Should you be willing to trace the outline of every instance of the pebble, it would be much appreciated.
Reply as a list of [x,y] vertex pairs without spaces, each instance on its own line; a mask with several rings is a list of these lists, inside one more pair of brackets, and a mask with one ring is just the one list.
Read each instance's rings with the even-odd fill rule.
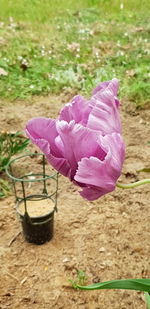
[[102,246],[99,250],[99,252],[105,252],[107,250],[103,247]]
[[145,121],[141,118],[139,121],[139,124],[143,124],[144,122]]
[[66,258],[63,259],[63,263],[71,262],[70,261],[70,259],[66,257]]

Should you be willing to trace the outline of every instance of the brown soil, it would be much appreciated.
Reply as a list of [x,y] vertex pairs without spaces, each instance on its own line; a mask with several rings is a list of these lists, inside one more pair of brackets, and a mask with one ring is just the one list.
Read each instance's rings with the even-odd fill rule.
[[[123,309],[146,309],[143,293],[131,291],[118,290],[80,291],[72,289],[68,280],[74,278],[77,270],[85,270],[88,277],[88,283],[124,278],[150,278],[149,240],[150,236],[150,213],[149,209],[150,199],[149,185],[142,186],[131,190],[118,189],[96,201],[91,203],[82,199],[78,193],[78,189],[65,178],[60,175],[59,180],[58,211],[55,215],[55,230],[54,237],[51,241],[40,246],[30,244],[25,241],[21,231],[21,226],[15,212],[15,204],[13,195],[0,201],[0,266],[1,270],[0,291],[0,309],[23,309],[27,308],[40,309]],[[148,109],[137,111],[132,104],[123,103],[121,112],[123,127],[123,134],[126,145],[126,158],[122,175],[120,180],[127,183],[138,179],[147,178],[148,174],[136,172],[140,169],[149,166],[150,147],[146,144],[150,138],[150,113]],[[0,107],[1,120],[0,129],[13,131],[23,129],[28,119],[38,116],[56,117],[60,109],[67,100],[65,97],[34,98],[32,102],[1,102]]]

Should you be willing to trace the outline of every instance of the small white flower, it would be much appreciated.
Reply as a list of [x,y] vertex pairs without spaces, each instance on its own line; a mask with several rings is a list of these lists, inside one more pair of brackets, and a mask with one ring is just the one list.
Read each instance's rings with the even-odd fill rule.
[[83,34],[87,31],[84,29],[80,29],[79,32],[81,34]]
[[18,56],[18,60],[22,60],[24,58],[22,56]]
[[42,48],[41,53],[41,55],[44,56],[45,54],[45,52]]
[[88,33],[92,36],[93,36],[94,32],[92,30]]
[[120,50],[116,53],[116,56],[124,56],[124,52]]
[[30,85],[30,89],[33,89],[35,86],[34,85]]
[[22,64],[28,66],[28,63],[26,59],[22,59]]
[[124,8],[124,4],[122,2],[120,5],[120,9],[123,9]]
[[9,62],[9,59],[4,57],[3,59],[5,62]]

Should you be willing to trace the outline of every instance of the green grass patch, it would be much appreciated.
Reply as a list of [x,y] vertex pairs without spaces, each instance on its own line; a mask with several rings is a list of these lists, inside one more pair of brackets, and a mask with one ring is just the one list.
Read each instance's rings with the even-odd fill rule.
[[1,0],[0,7],[0,43],[1,47],[0,54],[0,93],[1,97],[12,99],[20,98],[24,99],[33,95],[46,95],[49,93],[59,93],[63,91],[70,91],[83,93],[88,95],[91,91],[93,87],[101,81],[117,77],[120,81],[120,96],[134,102],[138,105],[143,105],[148,102],[148,98],[150,94],[149,77],[149,42],[148,42],[150,27],[148,23],[149,17],[149,8],[150,4],[146,1],[133,1],[127,2],[115,0],[112,5],[110,0],[86,0],[78,1],[72,0],[68,1],[64,0],[54,2],[50,0],[41,1],[37,0],[30,1],[28,0],[17,1],[7,0]]

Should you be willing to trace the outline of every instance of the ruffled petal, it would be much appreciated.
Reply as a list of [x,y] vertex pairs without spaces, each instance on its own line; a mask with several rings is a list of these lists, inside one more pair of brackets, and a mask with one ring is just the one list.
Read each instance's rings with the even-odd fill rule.
[[64,120],[68,122],[68,123],[73,120],[76,122],[74,123],[79,123],[83,125],[84,126],[86,126],[88,119],[89,114],[91,110],[87,102],[83,97],[78,95],[79,96],[75,96],[70,103],[67,103],[61,111],[60,113],[59,120]]
[[70,177],[71,171],[70,166],[67,161],[62,155],[63,151],[63,147],[61,142],[59,141],[58,134],[56,130],[55,120],[51,119],[41,118],[35,118],[31,120],[27,123],[26,129],[26,133],[33,143],[36,144],[45,155],[50,164],[59,172],[65,176]]
[[59,158],[52,156],[54,155],[48,154],[50,155],[46,155],[46,157],[48,161],[53,167],[55,169],[60,173],[65,176],[69,178],[70,180],[71,178],[71,170],[70,165],[69,165],[67,160],[63,158]]
[[56,124],[58,133],[63,144],[64,152],[64,156],[67,160],[69,164],[72,171],[72,177],[74,176],[77,166],[77,162],[75,158],[73,148],[74,148],[73,143],[73,136],[72,132],[75,124],[74,120],[73,120],[68,123],[64,120],[60,121],[58,119]]
[[115,96],[116,91],[117,88],[116,83],[116,79],[111,82],[110,81],[106,88],[104,88],[101,90],[96,92],[94,96],[91,99],[91,103],[89,104],[93,107],[89,115],[89,118],[86,126],[94,130],[99,130],[99,132],[103,135],[110,134],[114,132],[121,133],[121,124],[117,100]]
[[115,78],[109,81],[106,81],[101,83],[93,90],[92,95],[95,95],[96,93],[101,91],[102,90],[107,90],[105,89],[110,88],[112,91],[115,97],[116,97],[118,93],[119,83],[118,79]]
[[[111,166],[110,173],[111,173],[113,169],[113,175],[118,179],[119,176],[120,178],[122,166],[125,158],[125,145],[124,143],[121,135],[116,133],[112,133],[110,136],[109,134],[103,137],[101,136],[99,140],[101,146],[106,152],[108,148],[108,152],[109,151],[111,155],[110,162],[110,168]],[[116,177],[115,175],[116,172]]]
[[106,156],[104,161],[100,161],[98,158],[94,157],[86,158],[82,158],[80,162],[78,164],[78,169],[74,178],[75,178],[76,181],[89,185],[96,186],[102,189],[103,189],[109,186],[111,192],[113,190],[115,186],[114,179],[109,171],[110,167],[109,162],[110,158],[110,154],[109,154]]
[[[91,156],[90,158],[82,158],[78,165],[78,169],[74,178],[78,182],[86,184],[89,188],[89,190],[84,188],[81,194],[88,198],[91,186],[92,190],[91,192],[93,195],[93,190],[94,190],[93,186],[95,186],[96,194],[99,189],[99,196],[103,196],[102,195],[112,191],[115,189],[116,181],[120,176],[124,158],[125,149],[124,144],[120,135],[115,133],[104,137],[100,135],[99,141],[101,146],[107,153],[103,161],[102,161],[96,157]],[[86,196],[86,192],[88,193],[87,197]]]
[[99,198],[105,194],[109,193],[109,190],[101,189],[96,188],[98,187],[91,186],[87,186],[89,187],[85,187],[82,189],[83,190],[79,192],[81,196],[89,201],[93,201]]
[[32,140],[33,144],[35,140],[41,139],[47,141],[51,148],[51,154],[57,157],[62,157],[62,153],[59,150],[56,143],[55,144],[55,140],[58,135],[56,128],[56,120],[48,118],[44,118],[42,117],[40,118],[34,118],[29,121],[26,126],[26,132],[27,136]]
[[111,81],[104,81],[106,82],[101,82],[100,84],[96,86],[96,89],[95,87],[92,93],[92,95],[94,95],[98,92],[107,88],[110,82]]
[[70,165],[73,171],[73,176],[76,171],[78,162],[79,161],[84,157],[90,157],[91,155],[96,156],[103,160],[106,154],[106,153],[100,146],[97,141],[99,136],[99,132],[94,131],[83,126],[72,121],[69,124],[65,121],[59,121],[58,119],[56,126],[61,140],[63,144],[64,150],[64,157],[66,158]]

